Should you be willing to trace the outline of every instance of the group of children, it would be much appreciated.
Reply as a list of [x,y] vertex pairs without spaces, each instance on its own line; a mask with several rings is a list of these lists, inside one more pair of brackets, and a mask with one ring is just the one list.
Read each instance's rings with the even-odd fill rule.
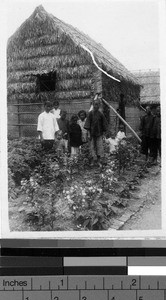
[[[52,148],[54,144],[57,152],[59,156],[65,153],[67,153],[72,156],[76,156],[80,153],[81,147],[84,143],[89,143],[91,156],[92,160],[91,165],[97,162],[100,166],[104,156],[104,148],[103,139],[108,128],[108,124],[106,119],[100,108],[100,103],[97,98],[93,103],[92,107],[87,114],[83,109],[77,114],[73,114],[69,123],[67,116],[67,111],[59,109],[59,105],[58,101],[55,101],[53,107],[51,103],[47,101],[44,107],[45,108],[44,112],[39,115],[37,129],[43,149],[48,150]],[[158,152],[161,158],[161,128],[160,107],[157,107],[155,116],[153,115],[149,106],[146,106],[146,115],[141,118],[140,129],[140,133],[142,141],[142,153],[146,155],[146,161],[150,155],[152,158],[153,162],[157,162]],[[122,123],[122,129],[119,125],[119,131],[115,139],[110,138],[105,141],[110,144],[110,152],[114,151],[120,140],[125,139],[124,127]]]
[[103,114],[99,109],[100,106],[97,100],[93,104],[93,108],[87,115],[85,111],[81,110],[76,116],[76,114],[72,115],[70,122],[67,119],[67,111],[59,109],[59,105],[58,101],[54,102],[53,109],[51,103],[47,101],[44,107],[44,112],[39,115],[37,129],[42,146],[46,151],[52,148],[54,144],[58,155],[60,155],[65,152],[70,154],[72,156],[76,156],[80,153],[80,149],[83,144],[89,142],[92,159],[92,165],[96,161],[100,162],[104,155],[103,136],[107,129],[108,125],[106,120]]

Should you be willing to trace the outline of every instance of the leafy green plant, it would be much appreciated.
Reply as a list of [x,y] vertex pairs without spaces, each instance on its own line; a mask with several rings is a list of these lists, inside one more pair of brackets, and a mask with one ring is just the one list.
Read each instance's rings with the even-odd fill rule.
[[9,200],[11,200],[15,199],[17,195],[15,183],[13,178],[13,174],[9,168],[8,169],[8,194]]
[[31,172],[36,166],[40,164],[42,157],[42,152],[40,151],[40,147],[39,142],[36,142],[36,140],[32,140],[23,139],[19,140],[17,140],[9,141],[8,146],[8,166],[11,171],[13,175],[13,179],[18,187],[21,183],[22,178],[29,179]]
[[38,229],[39,228],[45,224],[45,225],[49,225],[52,230],[54,227],[54,222],[58,216],[57,209],[56,210],[57,195],[55,187],[55,182],[48,186],[40,186],[37,182],[35,178],[32,177],[28,180],[22,180],[21,185],[22,183],[22,191],[24,191],[26,195],[26,198],[22,205],[19,209],[19,212],[24,214],[24,217],[25,221],[29,222],[34,225],[36,225]]
[[118,169],[119,174],[122,172],[124,172],[126,168],[131,167],[135,161],[138,156],[139,156],[139,152],[137,148],[135,148],[132,144],[127,141],[121,140],[116,148],[115,156],[117,169]]
[[104,197],[102,188],[98,188],[94,181],[89,180],[85,182],[84,186],[80,186],[76,185],[72,186],[71,188],[64,191],[64,196],[67,200],[75,221],[78,229],[85,230],[104,230],[108,228],[110,224],[110,219],[109,221],[110,215],[114,213],[110,205],[109,201],[104,201]]
[[23,200],[18,212],[24,216],[24,221],[30,224],[33,230],[68,230],[66,221],[73,224],[73,228],[77,230],[107,230],[111,223],[111,217],[119,212],[121,207],[125,207],[130,197],[130,190],[135,189],[146,170],[140,166],[134,176],[129,179],[126,175],[118,175],[125,169],[127,173],[131,168],[136,168],[134,164],[138,155],[138,149],[129,142],[120,144],[119,147],[114,155],[106,154],[102,169],[95,169],[89,168],[90,156],[88,145],[83,145],[81,149],[81,154],[76,158],[69,157],[65,154],[59,157],[56,154],[55,149],[50,150],[49,152],[43,151],[39,142],[35,140],[22,139],[18,141],[14,140],[9,143],[9,198],[10,200],[17,196],[17,188],[19,188]]

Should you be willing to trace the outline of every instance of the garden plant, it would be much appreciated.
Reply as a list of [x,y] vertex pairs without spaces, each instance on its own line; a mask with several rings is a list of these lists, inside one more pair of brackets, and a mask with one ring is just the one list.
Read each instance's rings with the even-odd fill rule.
[[[137,163],[139,156],[139,147],[128,139],[125,143],[120,143],[114,154],[110,154],[105,144],[105,157],[103,161],[102,167],[90,167],[90,157],[88,145],[84,145],[78,158],[72,158],[65,154],[61,156],[57,156],[54,148],[48,152],[43,151],[38,140],[25,138],[20,140],[9,140],[8,151],[8,176],[9,208],[10,222],[12,230],[22,230],[23,224],[28,225],[27,230],[40,231],[75,230],[106,230],[111,227],[111,221],[112,217],[119,213],[119,208],[123,208],[127,206],[132,191],[138,187],[141,177],[145,176],[146,169]],[[17,207],[14,218],[18,223],[21,215],[22,223],[18,226],[12,224],[13,206]]]

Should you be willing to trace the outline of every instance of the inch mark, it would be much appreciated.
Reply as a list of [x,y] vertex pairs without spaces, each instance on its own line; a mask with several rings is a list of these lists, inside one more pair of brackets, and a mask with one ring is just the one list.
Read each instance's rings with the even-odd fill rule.
[[24,300],[24,291],[22,287],[22,300]]
[[69,277],[67,275],[67,291],[69,288]]
[[121,281],[121,288],[123,291],[123,281]]
[[157,281],[157,288],[159,291],[159,281]]
[[103,277],[103,290],[105,290],[105,277]]
[[141,276],[139,276],[139,288],[141,291]]
[[85,290],[87,290],[87,281],[85,281]]

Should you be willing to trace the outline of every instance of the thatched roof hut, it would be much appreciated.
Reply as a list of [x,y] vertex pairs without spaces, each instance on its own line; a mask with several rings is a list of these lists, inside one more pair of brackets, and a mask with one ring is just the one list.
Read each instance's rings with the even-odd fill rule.
[[137,78],[140,83],[141,87],[140,96],[140,102],[142,106],[148,105],[155,106],[160,104],[160,71],[158,70],[141,70],[137,71],[134,71],[133,73]]
[[[33,13],[8,40],[7,51],[8,94],[9,114],[10,112],[9,124],[11,125],[15,122],[21,124],[17,127],[22,128],[23,134],[27,135],[25,127],[29,125],[35,126],[37,118],[37,112],[40,113],[40,103],[48,99],[52,101],[56,99],[60,101],[61,107],[66,108],[69,113],[76,112],[81,109],[88,109],[91,101],[96,92],[102,92],[105,99],[112,102],[117,103],[121,93],[125,94],[127,105],[134,105],[139,98],[139,92],[140,88],[139,83],[132,73],[130,72],[100,44],[97,43],[88,36],[72,26],[65,23],[52,15],[47,13],[42,6],[38,6]],[[121,81],[120,83],[108,78],[105,74],[101,73],[94,64],[90,55],[81,45],[86,46],[93,54],[98,65],[108,73]],[[11,112],[16,115],[11,118]]]

